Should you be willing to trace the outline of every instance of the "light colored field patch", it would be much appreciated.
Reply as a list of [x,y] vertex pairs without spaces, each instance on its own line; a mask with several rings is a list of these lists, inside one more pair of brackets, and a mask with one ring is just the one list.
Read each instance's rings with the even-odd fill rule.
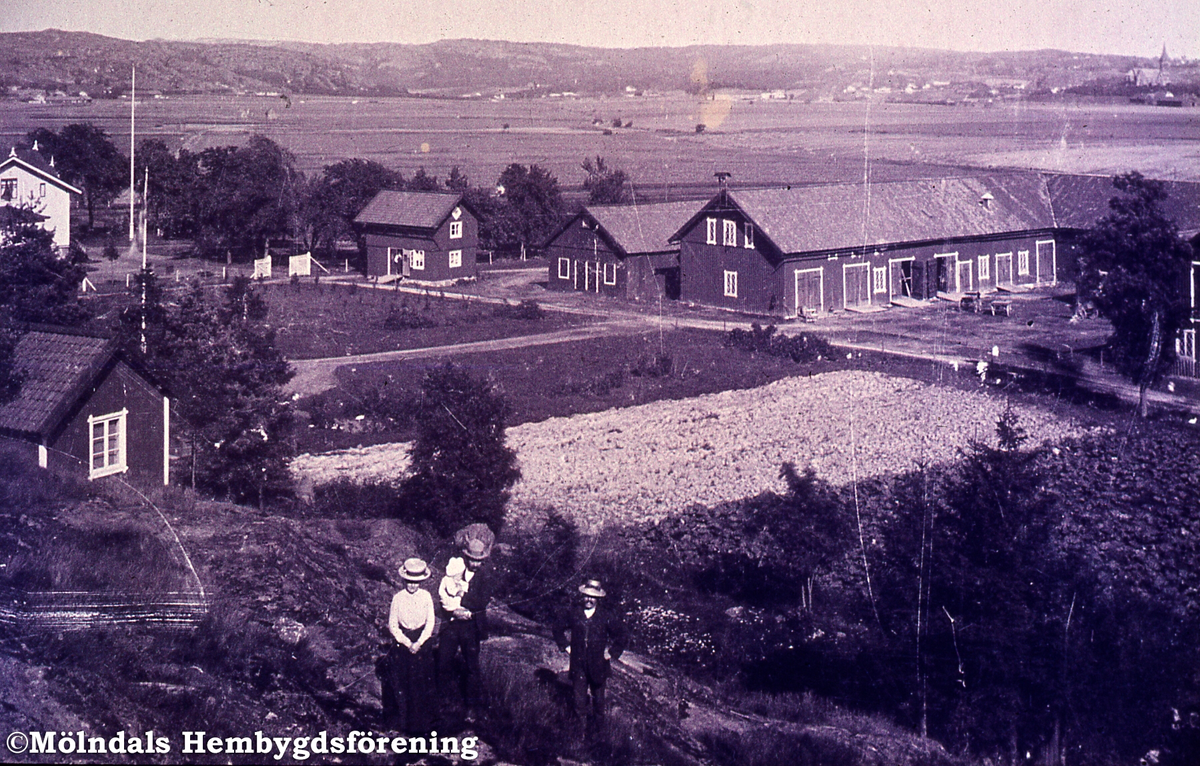
[[[541,508],[554,507],[592,530],[611,523],[656,519],[692,503],[712,504],[785,488],[778,475],[783,461],[814,467],[819,477],[838,485],[858,479],[910,470],[920,462],[950,461],[971,438],[990,439],[1005,403],[997,398],[874,373],[850,371],[780,381],[758,388],[548,420],[508,429],[508,441],[519,456],[523,477],[514,489],[510,512],[517,518]],[[318,484],[343,475],[361,479],[399,476],[407,465],[407,445],[383,445],[317,456],[299,456],[292,470]],[[1035,444],[1080,434],[1080,427],[1044,410],[1017,405],[1017,415]]]

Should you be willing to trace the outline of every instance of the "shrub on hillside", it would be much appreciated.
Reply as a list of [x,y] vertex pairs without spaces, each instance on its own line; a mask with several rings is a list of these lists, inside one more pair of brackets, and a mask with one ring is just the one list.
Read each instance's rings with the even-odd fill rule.
[[501,318],[508,318],[526,321],[536,321],[545,318],[545,312],[537,301],[532,299],[526,299],[515,305],[506,303],[495,306],[494,316]]
[[630,367],[629,374],[635,377],[650,378],[661,378],[670,376],[674,371],[674,360],[671,354],[666,352],[660,352],[652,355],[644,354]]
[[398,307],[394,306],[389,307],[388,312],[383,323],[385,329],[394,331],[432,328],[438,326],[437,321],[426,313],[404,304]]
[[558,616],[560,609],[571,599],[580,578],[576,568],[579,543],[579,532],[575,522],[552,509],[540,525],[534,529],[524,528],[512,536],[512,542],[506,552],[497,557],[502,572],[498,592],[499,598],[515,611],[529,618],[548,623]]
[[724,343],[728,347],[737,348],[754,353],[762,353],[776,357],[789,358],[798,363],[809,363],[824,359],[832,359],[834,352],[832,346],[822,338],[810,334],[790,335],[778,335],[774,324],[764,328],[754,322],[749,332],[736,328],[727,332]]

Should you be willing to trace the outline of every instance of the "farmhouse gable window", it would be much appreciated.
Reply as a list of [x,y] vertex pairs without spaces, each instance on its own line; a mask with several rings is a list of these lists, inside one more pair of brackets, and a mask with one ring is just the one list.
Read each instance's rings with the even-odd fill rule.
[[724,273],[724,297],[738,297],[738,272],[726,270]]
[[425,270],[425,250],[411,250],[409,253],[410,268],[414,270]]
[[11,178],[9,179],[0,179],[0,199],[7,201],[13,201],[17,196],[17,179]]
[[1026,276],[1030,274],[1029,259],[1029,252],[1027,249],[1022,251],[1018,251],[1018,275]]
[[569,258],[560,257],[558,260],[558,279],[570,279],[571,262]]
[[451,250],[448,254],[448,264],[450,268],[457,268],[462,266],[462,250]]
[[451,221],[449,229],[449,237],[452,239],[460,239],[463,235],[463,221]]
[[887,293],[887,267],[873,267],[873,293]]
[[985,255],[980,255],[977,260],[978,266],[978,275],[980,280],[990,280],[990,263],[989,256]]
[[121,411],[97,416],[89,416],[90,449],[89,480],[126,471],[126,423],[127,409]]
[[749,222],[744,223],[744,247],[751,250],[754,246],[754,226]]
[[730,220],[723,220],[723,244],[726,246],[737,246],[737,222]]
[[603,264],[603,279],[605,285],[615,285],[616,281],[617,263],[606,263]]
[[706,218],[706,244],[713,245],[717,245],[717,219],[713,218]]
[[47,189],[46,183],[39,183],[39,197],[43,199],[46,195]]

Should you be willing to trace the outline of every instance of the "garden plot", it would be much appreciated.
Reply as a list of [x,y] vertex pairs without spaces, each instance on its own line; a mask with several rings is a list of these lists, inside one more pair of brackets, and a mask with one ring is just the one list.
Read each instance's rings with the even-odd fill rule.
[[[543,508],[556,508],[591,530],[609,524],[655,519],[693,503],[709,505],[786,487],[779,477],[781,463],[791,461],[800,469],[810,465],[820,478],[839,486],[857,479],[911,470],[919,463],[949,461],[972,438],[993,440],[995,423],[1005,406],[1003,399],[870,372],[842,371],[785,379],[762,387],[547,420],[508,429],[508,444],[517,451],[523,476],[512,492],[511,515],[518,517]],[[407,465],[407,444],[393,444],[316,456],[302,455],[292,463],[295,473],[318,484],[344,476],[362,480],[400,477]],[[1084,429],[1048,411],[1024,405],[1012,405],[1033,443],[1051,442],[1081,434]]]

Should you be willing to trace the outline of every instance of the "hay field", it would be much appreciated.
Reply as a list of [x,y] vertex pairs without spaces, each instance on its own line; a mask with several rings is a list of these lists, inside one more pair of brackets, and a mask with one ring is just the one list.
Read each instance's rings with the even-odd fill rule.
[[[1018,103],[976,106],[761,101],[752,97],[718,93],[706,98],[679,93],[638,97],[477,100],[322,97],[294,96],[289,104],[273,96],[193,96],[139,101],[137,134],[194,150],[242,142],[253,132],[269,136],[295,153],[300,167],[308,173],[347,157],[374,159],[411,175],[419,166],[443,178],[457,164],[477,184],[490,185],[509,162],[536,163],[549,168],[565,187],[578,186],[584,177],[578,165],[584,157],[600,155],[629,173],[650,200],[685,189],[703,195],[717,170],[731,171],[735,182],[771,184],[862,180],[865,157],[876,180],[961,173],[961,166],[1034,167],[1042,169],[1108,173],[1133,168],[1183,180],[1200,180],[1200,152],[1195,145],[1195,110],[1139,106]],[[129,102],[120,100],[62,107],[0,102],[0,140],[15,141],[32,129],[89,120],[105,128],[123,150],[128,148]],[[709,127],[702,135],[693,131],[700,121]],[[611,128],[614,119],[632,127]]]

